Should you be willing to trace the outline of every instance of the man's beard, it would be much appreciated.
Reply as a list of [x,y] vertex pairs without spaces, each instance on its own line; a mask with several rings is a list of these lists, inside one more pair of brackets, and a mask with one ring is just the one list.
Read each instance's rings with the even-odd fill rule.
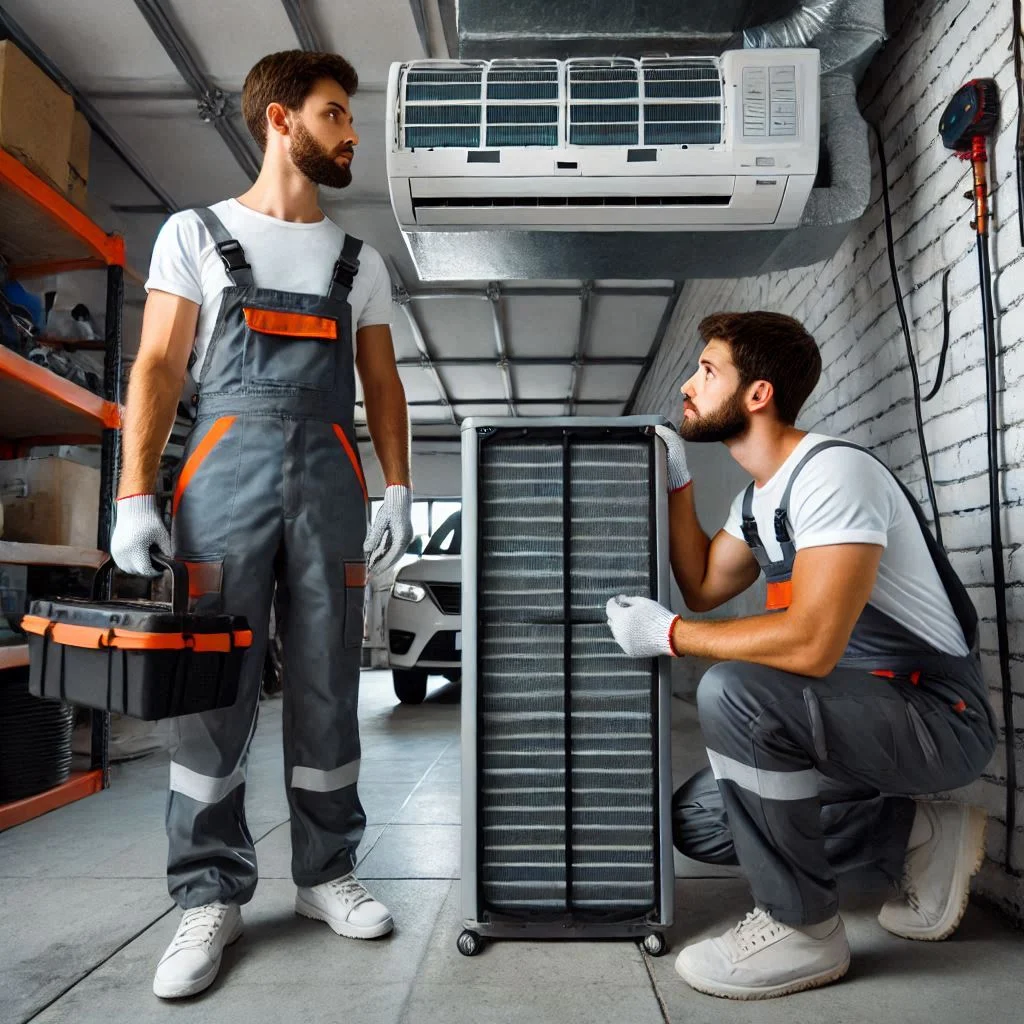
[[741,436],[749,428],[749,417],[743,405],[742,388],[737,388],[733,395],[712,413],[688,418],[684,414],[679,432],[684,441],[693,442],[726,442]]
[[344,153],[352,153],[351,147],[341,147],[332,156],[299,121],[295,124],[290,152],[290,158],[295,167],[315,184],[332,188],[345,188],[352,183],[352,174],[350,166],[336,164],[336,158]]

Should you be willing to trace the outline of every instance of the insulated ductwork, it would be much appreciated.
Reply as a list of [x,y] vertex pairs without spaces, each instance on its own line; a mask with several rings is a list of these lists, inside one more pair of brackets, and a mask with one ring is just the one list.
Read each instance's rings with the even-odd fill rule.
[[[803,3],[745,0],[687,3],[649,1],[641,9],[612,2],[575,6],[528,0],[512,5],[494,0],[459,0],[457,26],[446,25],[447,37],[458,40],[460,62],[527,57],[538,69],[545,59],[629,57],[637,68],[655,51],[720,63],[724,48],[742,44],[748,51],[799,47],[818,51],[821,73],[816,103],[821,105],[813,186],[796,204],[787,184],[784,216],[752,221],[742,209],[745,200],[723,178],[740,177],[721,170],[730,141],[663,141],[640,134],[621,144],[625,161],[628,149],[655,151],[634,156],[631,171],[676,165],[695,178],[701,155],[718,178],[716,207],[704,221],[697,209],[710,193],[703,187],[701,201],[675,202],[675,211],[649,209],[683,192],[637,186],[632,197],[598,195],[583,182],[593,151],[574,166],[553,169],[568,182],[557,197],[549,191],[548,213],[541,212],[541,199],[487,192],[508,208],[531,209],[511,225],[466,210],[481,198],[479,180],[495,170],[494,156],[515,169],[510,177],[530,176],[519,163],[550,141],[539,139],[540,122],[505,124],[508,136],[487,138],[486,96],[481,92],[479,138],[462,149],[463,160],[450,194],[425,197],[439,205],[418,224],[411,213],[412,195],[410,184],[394,203],[411,254],[423,280],[654,278],[669,279],[739,277],[812,264],[833,255],[868,204],[871,180],[867,128],[856,104],[856,85],[884,35],[883,0],[809,0]],[[389,98],[393,148],[401,141],[400,93],[396,86]],[[573,114],[567,109],[551,123],[570,142]],[[577,216],[583,201],[606,209],[600,222]],[[624,121],[643,120],[644,95],[639,91],[633,105]],[[558,198],[565,199],[561,223],[549,213]],[[724,90],[721,123],[728,122],[731,96]],[[630,206],[617,223],[607,206]],[[608,172],[594,162],[594,177],[609,180]],[[761,180],[781,179],[778,163]],[[770,93],[765,98],[769,116],[774,105]],[[680,207],[690,205],[688,220]]]

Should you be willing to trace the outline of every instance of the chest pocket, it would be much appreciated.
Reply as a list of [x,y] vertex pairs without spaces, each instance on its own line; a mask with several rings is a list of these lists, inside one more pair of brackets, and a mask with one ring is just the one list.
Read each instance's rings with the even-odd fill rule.
[[264,387],[300,388],[305,390],[330,391],[335,390],[339,329],[337,319],[313,314],[245,306],[243,310],[245,323],[245,341],[243,369],[243,384]]

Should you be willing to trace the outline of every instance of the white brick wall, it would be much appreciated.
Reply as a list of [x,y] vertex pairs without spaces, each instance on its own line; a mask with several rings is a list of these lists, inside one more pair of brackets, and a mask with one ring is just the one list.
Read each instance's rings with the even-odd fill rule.
[[[984,669],[997,716],[1002,724],[989,540],[984,357],[971,205],[964,197],[971,171],[943,148],[938,137],[938,117],[955,90],[971,77],[995,77],[1004,108],[990,165],[995,223],[991,250],[1001,350],[1002,508],[1017,736],[1018,780],[1024,781],[1024,446],[1024,256],[1018,232],[1014,172],[1015,94],[1011,56],[1010,4],[997,0],[896,0],[888,5],[890,40],[869,69],[859,93],[867,121],[880,121],[888,159],[897,261],[925,394],[934,380],[942,338],[941,277],[950,268],[951,339],[943,386],[923,412],[946,545],[981,614]],[[874,449],[923,501],[925,493],[905,349],[889,278],[878,173],[876,169],[870,207],[835,258],[813,267],[742,280],[689,281],[662,350],[637,401],[638,411],[658,411],[679,419],[679,386],[693,370],[701,343],[695,327],[704,314],[722,310],[771,309],[798,317],[816,337],[823,355],[824,373],[799,422],[803,428],[846,437]],[[978,891],[1024,921],[1024,784],[1017,792],[1016,872],[1008,875],[1001,866],[1005,848],[1005,760],[1001,745],[986,773],[963,794],[990,811],[989,858],[978,880]],[[710,533],[722,524],[730,500],[742,485],[723,447],[690,446],[699,514]],[[725,609],[732,615],[757,611],[759,596],[747,593]]]

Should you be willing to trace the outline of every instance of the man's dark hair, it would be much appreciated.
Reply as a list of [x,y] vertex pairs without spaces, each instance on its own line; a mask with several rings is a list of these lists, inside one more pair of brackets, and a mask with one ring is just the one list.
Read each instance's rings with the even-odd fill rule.
[[266,110],[271,103],[277,102],[289,110],[299,110],[319,80],[330,79],[338,83],[349,96],[355,95],[358,87],[358,76],[353,66],[342,56],[333,53],[290,50],[271,54],[261,59],[248,73],[242,90],[241,107],[247,126],[261,150],[265,150],[267,141]]
[[793,425],[802,407],[818,382],[822,367],[820,352],[814,339],[799,321],[786,315],[763,311],[742,313],[723,312],[710,315],[700,322],[698,330],[705,343],[715,340],[726,342],[730,347],[732,360],[740,375],[740,387],[745,388],[757,380],[765,380],[773,385],[775,406],[780,420],[787,425]]

